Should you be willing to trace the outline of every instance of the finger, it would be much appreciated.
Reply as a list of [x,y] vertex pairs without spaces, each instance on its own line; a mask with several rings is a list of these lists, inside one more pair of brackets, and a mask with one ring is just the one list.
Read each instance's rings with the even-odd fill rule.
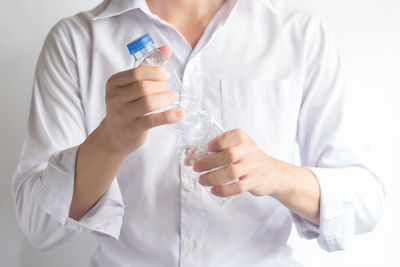
[[185,150],[185,156],[188,157],[192,156],[195,152],[195,148],[193,147],[187,147]]
[[132,83],[136,81],[145,80],[161,81],[165,81],[169,79],[170,73],[165,69],[161,67],[157,66],[141,66],[136,68],[135,68],[124,71],[117,73],[110,77],[107,83],[108,87],[121,86],[125,86]]
[[242,146],[238,145],[236,146],[232,146],[214,154],[212,154],[199,160],[194,162],[193,169],[197,172],[202,172],[214,169],[220,167],[235,163],[241,159],[242,159],[245,154],[245,152]]
[[203,174],[199,177],[199,183],[204,186],[209,186],[222,185],[233,180],[248,174],[251,168],[251,165],[242,162],[238,162],[238,163],[230,165],[226,167],[213,171]]
[[185,166],[189,166],[193,165],[194,161],[195,160],[193,156],[194,156],[195,152],[195,148],[191,147],[187,147],[189,148],[186,148],[185,153],[185,160],[184,162]]
[[139,118],[137,119],[137,123],[145,130],[166,124],[175,123],[182,119],[184,116],[184,111],[181,109],[173,109],[175,110],[170,110],[159,113],[150,114]]
[[186,157],[184,161],[184,165],[188,167],[193,165],[194,161],[194,158],[191,156],[187,157]]
[[159,93],[145,96],[129,104],[133,106],[132,115],[136,117],[138,117],[168,106],[172,104],[178,100],[179,98],[179,93],[176,91],[169,91],[165,92]]
[[247,142],[252,139],[249,138],[242,130],[238,129],[235,129],[228,131],[217,137],[210,142],[208,146],[208,150],[211,152],[218,152],[223,150],[227,148],[228,147],[234,146],[239,144]]
[[159,47],[158,50],[159,50],[163,53],[166,60],[168,60],[172,53],[172,48],[170,46],[166,45],[165,46]]
[[239,181],[231,184],[225,185],[220,185],[212,187],[211,192],[215,195],[221,197],[227,197],[240,194],[244,192],[246,192],[250,190],[254,187],[254,183],[253,179],[249,176],[244,176],[239,179]]
[[168,91],[168,86],[167,82],[163,81],[154,81],[142,80],[131,84],[124,87],[116,87],[111,94],[117,94],[119,101],[128,102],[132,102],[140,98],[151,94],[155,94]]

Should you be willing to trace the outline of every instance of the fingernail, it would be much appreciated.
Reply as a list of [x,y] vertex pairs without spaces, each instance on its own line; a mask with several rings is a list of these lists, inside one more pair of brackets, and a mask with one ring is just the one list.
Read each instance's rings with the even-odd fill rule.
[[170,94],[172,99],[171,99],[174,103],[178,101],[179,99],[179,92],[172,90],[171,89]]
[[209,143],[208,146],[208,150],[209,152],[213,152],[213,147],[212,143]]
[[199,179],[199,184],[204,185],[205,181],[205,178],[202,176],[200,176]]
[[170,72],[166,70],[164,73],[165,74],[165,78],[168,79],[169,79],[171,75],[170,76]]
[[183,118],[184,114],[183,110],[179,110],[175,112],[176,118],[180,119]]
[[193,160],[193,170],[197,172],[200,172],[201,171],[201,167],[200,169],[198,162],[197,164],[197,161]]
[[215,195],[219,194],[218,193],[218,191],[216,187],[212,187],[211,189],[211,193]]

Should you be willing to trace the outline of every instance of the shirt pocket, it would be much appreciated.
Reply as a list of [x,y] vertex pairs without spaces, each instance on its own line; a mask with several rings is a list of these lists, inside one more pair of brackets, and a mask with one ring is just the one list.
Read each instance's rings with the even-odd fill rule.
[[225,130],[240,128],[246,133],[267,153],[272,156],[282,159],[291,160],[295,145],[300,98],[298,94],[299,91],[294,80],[271,80],[249,79],[223,79],[221,82],[221,100],[222,112],[221,117],[222,125]]

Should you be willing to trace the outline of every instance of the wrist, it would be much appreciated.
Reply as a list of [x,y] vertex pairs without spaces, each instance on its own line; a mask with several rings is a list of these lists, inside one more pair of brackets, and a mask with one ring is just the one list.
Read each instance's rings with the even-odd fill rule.
[[309,169],[281,162],[284,167],[277,179],[277,187],[272,196],[293,212],[304,218],[315,225],[319,225],[319,213],[320,191],[318,182],[316,178]]
[[103,120],[100,124],[89,136],[83,143],[81,146],[85,147],[93,153],[92,155],[97,155],[105,157],[109,160],[117,162],[122,162],[126,159],[128,155],[116,149],[114,145],[111,137],[106,130],[105,121]]
[[113,180],[117,175],[126,157],[123,155],[110,150],[104,138],[101,126],[99,126],[96,130],[91,133],[84,142],[80,145],[77,156],[75,170],[74,190],[70,208],[70,217],[78,221],[95,204],[109,187]]
[[291,164],[275,160],[277,162],[276,166],[277,172],[275,186],[271,195],[271,196],[281,202],[286,202],[291,196],[295,195],[296,187],[296,176],[301,172],[301,168]]

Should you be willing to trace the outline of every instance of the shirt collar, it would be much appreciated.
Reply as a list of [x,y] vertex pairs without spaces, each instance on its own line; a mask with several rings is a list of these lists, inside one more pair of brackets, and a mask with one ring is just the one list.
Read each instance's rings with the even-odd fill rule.
[[276,15],[277,15],[277,12],[276,7],[274,1],[276,0],[256,0],[259,2],[263,4],[271,11]]
[[106,4],[105,8],[92,18],[94,19],[92,20],[98,20],[120,15],[128,11],[136,9],[141,9],[146,12],[150,12],[148,8],[147,4],[145,0],[107,0],[108,3]]
[[[108,2],[103,10],[93,17],[93,20],[98,20],[108,18],[119,15],[131,10],[138,9],[142,9],[146,13],[151,13],[145,0],[108,0]],[[253,0],[259,2],[263,4],[268,8],[276,15],[276,10],[274,5],[271,0]]]

